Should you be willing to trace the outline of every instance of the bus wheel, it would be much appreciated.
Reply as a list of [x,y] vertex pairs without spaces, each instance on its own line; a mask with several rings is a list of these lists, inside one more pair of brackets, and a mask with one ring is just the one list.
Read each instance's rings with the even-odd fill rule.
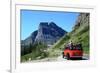
[[70,55],[68,53],[66,56],[67,60],[70,60]]
[[62,57],[64,58],[64,53],[62,53]]

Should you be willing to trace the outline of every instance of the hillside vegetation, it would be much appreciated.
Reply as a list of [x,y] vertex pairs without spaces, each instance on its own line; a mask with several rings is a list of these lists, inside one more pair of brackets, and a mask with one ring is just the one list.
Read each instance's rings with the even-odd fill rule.
[[[71,39],[72,41],[72,42],[76,44],[77,43],[81,43],[82,45],[84,54],[88,54],[89,56],[89,48],[90,50],[89,44],[90,40],[89,42],[89,21],[86,20],[89,20],[89,13],[87,17],[87,18],[81,21],[80,24],[81,25],[76,26],[74,26],[74,29],[70,32],[68,33],[64,36],[56,43],[50,48],[49,55],[50,57],[54,57],[55,55],[55,57],[61,55],[62,52],[65,47],[69,42]],[[75,24],[77,25],[77,23]]]
[[21,62],[24,62],[29,60],[29,58],[32,60],[43,59],[41,58],[47,57],[48,53],[46,52],[45,51],[46,47],[47,49],[47,45],[44,44],[40,42],[41,43],[36,43],[33,45],[29,44],[31,45],[27,47],[28,46],[24,47],[25,50],[21,52]]

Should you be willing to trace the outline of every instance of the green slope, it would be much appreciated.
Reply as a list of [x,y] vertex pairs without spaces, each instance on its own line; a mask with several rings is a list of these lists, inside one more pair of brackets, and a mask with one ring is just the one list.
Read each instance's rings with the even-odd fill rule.
[[49,55],[51,57],[56,57],[60,55],[61,55],[61,53],[63,50],[66,44],[68,44],[71,39],[73,42],[74,43],[78,43],[78,42],[82,43],[84,53],[89,54],[89,25],[87,24],[83,24],[76,29],[66,34],[64,35],[66,36],[64,36],[56,43],[50,48]]

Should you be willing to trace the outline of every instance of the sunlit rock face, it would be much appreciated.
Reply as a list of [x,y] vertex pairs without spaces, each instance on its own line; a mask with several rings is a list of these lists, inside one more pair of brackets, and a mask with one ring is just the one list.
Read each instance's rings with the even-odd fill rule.
[[64,36],[65,33],[68,33],[60,27],[55,24],[54,22],[49,22],[51,23],[47,22],[40,22],[38,29],[39,30],[34,31],[29,37],[24,40],[23,39],[23,44],[26,45],[32,44],[40,42],[48,45],[52,45],[56,42],[63,36]]
[[56,42],[57,42],[57,40],[61,38],[61,37],[67,32],[62,29],[63,28],[58,27],[54,22],[47,23],[49,22],[41,22],[39,26],[38,33],[36,37],[35,42],[40,42],[44,43],[48,45],[52,45],[53,44]]
[[89,22],[90,14],[88,13],[80,13],[78,17],[76,22],[75,23],[74,28],[73,26],[73,30],[75,30],[80,27],[83,26],[89,26]]

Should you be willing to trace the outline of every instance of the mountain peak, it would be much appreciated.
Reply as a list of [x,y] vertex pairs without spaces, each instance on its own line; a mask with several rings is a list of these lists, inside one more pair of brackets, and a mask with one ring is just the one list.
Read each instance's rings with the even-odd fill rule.
[[[57,43],[57,39],[58,40],[63,36],[65,35],[66,31],[62,29],[62,28],[58,26],[53,22],[40,22],[38,29],[38,30],[33,32],[31,36],[31,37],[27,39],[30,39],[31,38],[32,41],[31,41],[32,43],[41,42],[48,45],[53,45],[56,41]],[[30,41],[31,40],[28,41],[26,43]]]
[[50,22],[49,25],[50,26],[57,26],[54,22]]
[[48,22],[40,22],[39,26],[48,26]]
[[53,22],[40,22],[39,26],[58,26]]

